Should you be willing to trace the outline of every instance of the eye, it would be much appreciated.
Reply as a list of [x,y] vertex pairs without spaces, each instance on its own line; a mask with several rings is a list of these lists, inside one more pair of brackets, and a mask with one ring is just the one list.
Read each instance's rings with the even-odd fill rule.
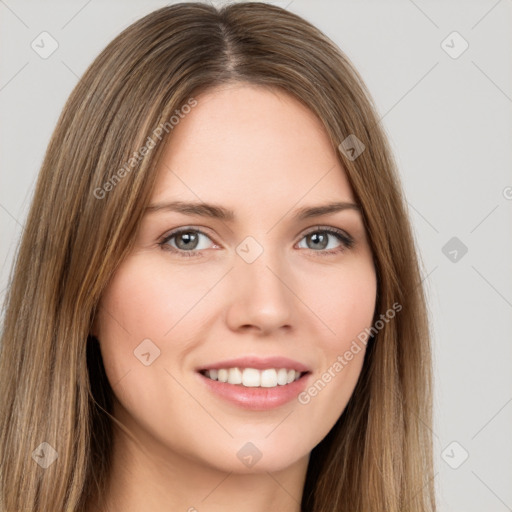
[[189,257],[200,256],[199,251],[209,248],[207,242],[203,239],[212,240],[206,234],[199,230],[190,228],[182,228],[168,234],[159,244],[164,250],[180,253],[180,256]]
[[306,248],[320,253],[319,255],[335,254],[351,248],[353,246],[354,242],[353,238],[341,230],[334,228],[326,228],[316,227],[314,231],[307,233],[302,240],[306,240]]
[[[180,228],[166,235],[159,243],[162,249],[176,253],[184,257],[198,257],[202,256],[201,252],[205,249],[212,248],[218,248],[219,246],[213,243],[210,237],[200,230],[193,228]],[[353,239],[343,231],[332,227],[316,227],[304,236],[299,243],[299,248],[306,248],[322,255],[336,254],[352,247],[354,243]],[[300,245],[303,239],[306,241],[306,247]],[[208,246],[208,239],[214,245]]]

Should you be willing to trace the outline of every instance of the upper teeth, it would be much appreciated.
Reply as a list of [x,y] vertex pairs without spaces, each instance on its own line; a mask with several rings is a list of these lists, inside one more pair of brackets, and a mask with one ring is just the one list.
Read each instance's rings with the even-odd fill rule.
[[300,378],[301,372],[291,369],[289,370],[285,368],[277,369],[268,369],[260,370],[252,368],[241,369],[236,367],[227,369],[211,369],[205,371],[205,376],[213,380],[217,380],[220,382],[226,382],[230,384],[241,384],[247,387],[275,387],[278,385],[283,385],[288,384]]

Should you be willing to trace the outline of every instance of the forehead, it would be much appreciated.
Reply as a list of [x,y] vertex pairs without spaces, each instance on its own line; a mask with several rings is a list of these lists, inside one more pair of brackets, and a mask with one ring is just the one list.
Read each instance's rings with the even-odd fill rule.
[[353,201],[353,196],[347,177],[320,119],[297,99],[282,90],[244,83],[224,85],[204,92],[196,97],[197,105],[175,125],[158,165],[158,175],[152,200],[156,202],[172,199],[235,202],[243,200],[257,205],[277,201],[298,201],[306,194],[311,201],[325,199]]

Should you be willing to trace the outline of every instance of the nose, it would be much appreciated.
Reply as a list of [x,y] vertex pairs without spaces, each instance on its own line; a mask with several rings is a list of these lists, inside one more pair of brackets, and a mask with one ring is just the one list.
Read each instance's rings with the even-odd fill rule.
[[283,330],[288,330],[292,327],[295,303],[293,287],[289,282],[291,277],[284,263],[276,258],[270,257],[269,251],[264,251],[262,255],[250,264],[238,257],[234,268],[230,275],[230,287],[228,292],[231,296],[228,300],[227,322],[230,329],[235,331],[252,330],[259,335],[267,335]]

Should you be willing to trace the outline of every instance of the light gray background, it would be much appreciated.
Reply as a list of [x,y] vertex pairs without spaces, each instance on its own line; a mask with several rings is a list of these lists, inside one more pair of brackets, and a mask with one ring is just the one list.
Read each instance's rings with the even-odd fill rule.
[[[332,38],[356,65],[375,99],[398,162],[423,263],[423,274],[429,300],[435,349],[435,417],[434,432],[437,488],[440,512],[512,512],[512,374],[511,370],[512,268],[512,214],[512,0],[448,1],[405,0],[387,1],[323,1],[289,0],[275,3],[305,17]],[[87,66],[112,38],[136,19],[170,2],[154,1],[0,1],[0,171],[0,291],[3,298],[11,264],[48,141],[66,99]],[[48,59],[42,59],[31,47],[31,43],[42,31],[48,31],[60,46]],[[454,30],[469,43],[469,48],[457,58],[450,57],[441,44]],[[444,255],[442,248],[455,235],[469,249],[466,254],[449,246]],[[462,44],[452,37],[445,42],[456,52]]]

